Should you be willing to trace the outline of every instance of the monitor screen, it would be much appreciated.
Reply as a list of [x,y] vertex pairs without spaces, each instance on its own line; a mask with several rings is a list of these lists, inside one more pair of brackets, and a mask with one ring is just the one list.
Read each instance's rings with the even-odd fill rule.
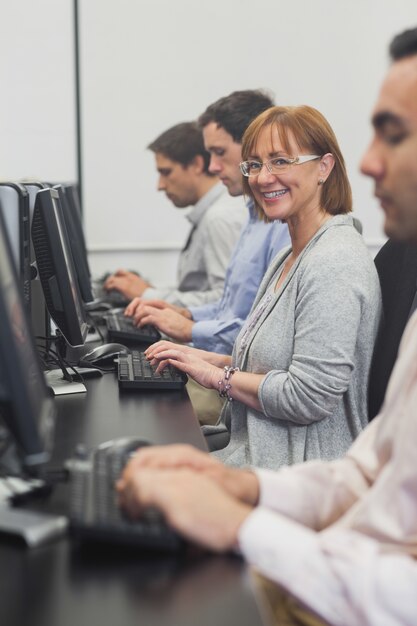
[[84,241],[80,234],[82,227],[80,217],[77,213],[76,208],[71,206],[68,200],[67,193],[67,189],[60,185],[53,186],[58,192],[63,213],[76,272],[81,295],[84,302],[91,302],[95,299],[92,292],[90,276],[87,259],[86,251],[84,247]]
[[84,260],[87,267],[90,278],[91,278],[91,269],[89,265],[87,247],[83,226],[78,186],[75,184],[66,184],[63,185],[70,209],[74,217],[74,225],[77,231],[78,237],[81,243],[82,253],[84,256]]
[[0,393],[0,414],[8,430],[12,435],[24,467],[34,469],[48,460],[53,438],[54,414],[53,400],[48,394],[44,378],[39,363],[34,343],[27,320],[20,291],[17,287],[17,277],[11,254],[11,249],[4,223],[0,214]]
[[84,344],[88,331],[88,327],[83,303],[79,289],[67,232],[58,193],[55,189],[44,189],[37,192],[32,223],[32,241],[35,253],[38,272],[42,286],[48,311],[57,327],[68,344],[72,346],[79,346]]
[[[30,304],[31,322],[31,327],[35,336],[50,336],[51,332],[51,322],[49,314],[46,307],[44,295],[36,267],[36,261],[32,241],[30,236],[30,251],[31,273],[31,300]],[[29,197],[29,233],[31,232],[31,228],[37,192],[48,187],[44,183],[37,181],[23,181],[22,183],[28,191]]]

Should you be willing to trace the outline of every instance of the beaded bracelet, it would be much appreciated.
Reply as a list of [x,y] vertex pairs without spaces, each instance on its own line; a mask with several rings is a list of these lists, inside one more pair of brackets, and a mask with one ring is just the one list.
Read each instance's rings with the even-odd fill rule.
[[231,397],[229,392],[232,386],[230,381],[231,377],[236,371],[240,371],[238,367],[224,366],[223,371],[224,369],[224,374],[223,379],[218,380],[218,393],[220,397],[225,398],[231,403],[234,399]]

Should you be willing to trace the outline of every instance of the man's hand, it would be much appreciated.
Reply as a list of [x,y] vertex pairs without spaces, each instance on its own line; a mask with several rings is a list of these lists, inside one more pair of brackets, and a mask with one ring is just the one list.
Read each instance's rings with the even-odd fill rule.
[[104,288],[107,290],[116,290],[120,292],[129,300],[131,300],[137,296],[141,296],[144,291],[151,285],[141,277],[134,273],[121,269],[114,274],[107,278],[104,284]]
[[209,477],[186,469],[169,470],[163,469],[144,469],[137,471],[129,463],[117,485],[120,504],[132,518],[138,517],[145,508],[155,507],[161,511],[169,525],[188,539],[218,552],[227,550],[236,546],[239,528],[251,512],[252,508],[231,496]]
[[170,337],[177,341],[184,342],[190,342],[192,339],[192,328],[195,322],[187,319],[170,308],[166,308],[160,309],[143,303],[136,311],[133,317],[134,323],[138,326],[142,326],[148,324],[154,325],[161,331]]
[[141,472],[146,469],[168,469],[172,470],[187,468],[199,473],[206,474],[230,495],[252,506],[257,505],[259,498],[259,485],[257,477],[252,471],[233,468],[222,463],[208,453],[187,444],[174,444],[162,446],[152,446],[140,448],[133,456],[125,468],[129,467],[132,474]]
[[136,313],[140,314],[140,310],[145,306],[150,306],[154,308],[161,309],[170,309],[190,320],[192,319],[191,312],[186,308],[177,306],[173,304],[167,302],[163,300],[155,299],[144,300],[139,297],[135,297],[128,305],[125,310],[125,315],[130,317],[134,317]]

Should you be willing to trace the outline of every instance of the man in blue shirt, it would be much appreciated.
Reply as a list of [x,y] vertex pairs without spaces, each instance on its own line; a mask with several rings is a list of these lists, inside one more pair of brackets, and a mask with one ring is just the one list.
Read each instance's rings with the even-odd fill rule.
[[[264,223],[256,213],[253,206],[248,203],[249,219],[237,243],[227,270],[222,298],[217,302],[186,309],[173,306],[158,300],[144,302],[137,298],[126,308],[126,314],[134,317],[138,324],[153,324],[174,340],[182,342],[192,342],[195,347],[220,353],[231,354],[234,341],[250,310],[262,278],[272,258],[285,246],[289,244],[289,236],[287,226],[278,222]],[[217,175],[226,187],[231,196],[243,195],[242,177],[239,167],[241,159],[241,143],[244,132],[252,120],[274,103],[262,91],[246,90],[234,92],[210,105],[198,120],[202,128],[206,150],[210,153],[210,172]]]

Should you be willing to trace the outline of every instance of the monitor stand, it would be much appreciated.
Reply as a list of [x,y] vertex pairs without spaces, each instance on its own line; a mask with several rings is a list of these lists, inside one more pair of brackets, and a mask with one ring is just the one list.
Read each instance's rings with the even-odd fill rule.
[[0,506],[0,535],[4,534],[21,539],[30,548],[42,545],[65,534],[68,527],[68,519],[61,515],[55,515],[42,512],[38,512],[1,505]]
[[80,382],[70,381],[65,378],[63,373],[61,369],[56,369],[52,370],[46,371],[44,373],[47,386],[51,389],[54,395],[63,395],[81,393],[85,393],[87,390],[84,384]]
[[55,353],[60,366],[58,369],[48,370],[44,372],[46,384],[52,391],[54,395],[65,395],[81,393],[86,393],[87,389],[83,383],[78,381],[74,381],[73,377],[68,370],[64,358],[66,350],[66,343],[63,336],[58,332],[55,341]]
[[[68,519],[62,515],[54,515],[47,513],[34,511],[16,506],[30,501],[40,495],[48,494],[50,490],[49,484],[40,478],[25,476],[19,458],[14,441],[10,443],[0,457],[0,536],[13,537],[22,541],[29,547],[35,547],[53,539],[61,536],[66,532],[68,525]],[[2,427],[0,425],[0,434],[5,437]]]

